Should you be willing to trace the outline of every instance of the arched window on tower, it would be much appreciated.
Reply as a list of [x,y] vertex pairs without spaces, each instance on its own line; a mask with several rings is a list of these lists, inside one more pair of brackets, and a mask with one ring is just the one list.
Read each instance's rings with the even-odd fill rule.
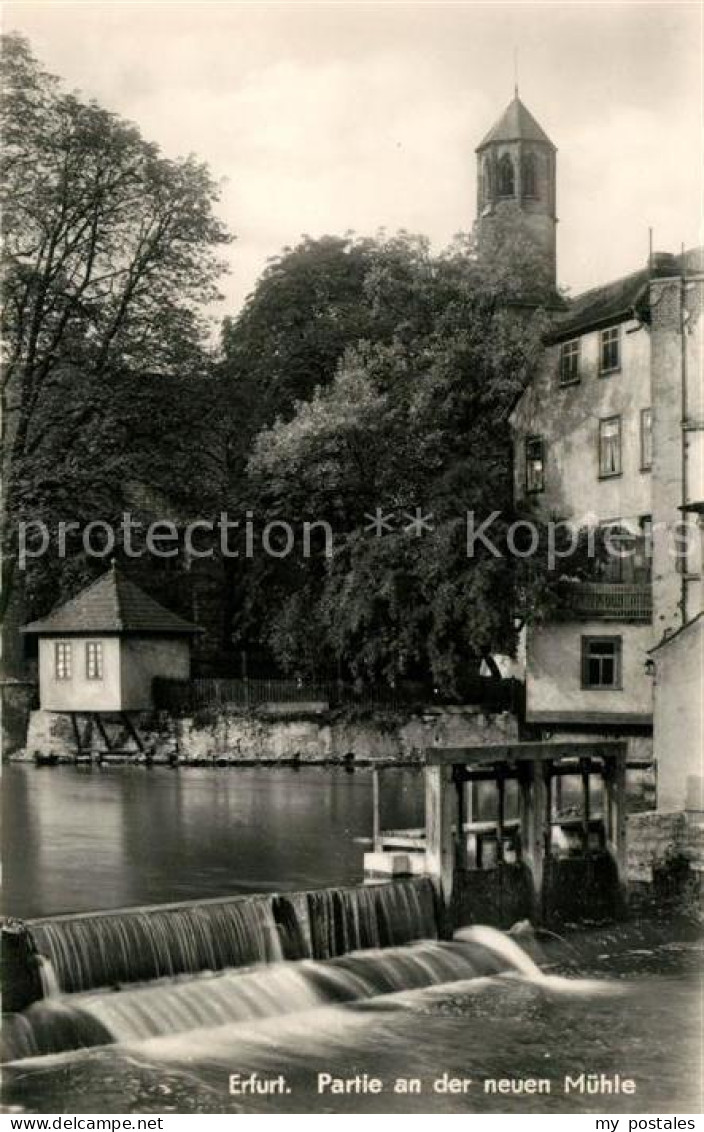
[[524,197],[529,198],[536,198],[538,195],[537,178],[537,166],[536,159],[534,154],[528,154],[523,158],[522,167],[522,192]]
[[491,202],[494,197],[494,171],[491,158],[487,157],[483,163],[483,196],[486,203]]
[[501,158],[498,164],[498,195],[502,197],[509,197],[515,195],[515,182],[513,162],[509,154],[504,154]]

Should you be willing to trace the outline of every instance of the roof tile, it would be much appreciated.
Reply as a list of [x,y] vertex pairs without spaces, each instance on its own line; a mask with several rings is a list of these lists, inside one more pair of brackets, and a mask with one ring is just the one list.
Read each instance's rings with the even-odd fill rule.
[[29,634],[73,634],[101,632],[111,634],[157,633],[185,635],[200,632],[198,627],[166,609],[125,577],[114,565],[109,571],[74,597],[56,608],[44,618],[30,623],[21,630]]

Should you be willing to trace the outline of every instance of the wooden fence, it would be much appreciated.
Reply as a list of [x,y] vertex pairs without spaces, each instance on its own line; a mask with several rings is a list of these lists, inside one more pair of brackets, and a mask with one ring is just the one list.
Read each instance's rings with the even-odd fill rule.
[[[198,678],[186,681],[157,678],[154,682],[154,699],[157,708],[181,714],[207,709],[243,709],[269,704],[309,705],[315,703],[328,707],[355,706],[365,709],[417,706],[438,706],[453,702],[437,695],[431,686],[418,683],[403,683],[394,687],[383,685],[358,686],[338,681],[311,683],[280,679],[256,679]],[[485,707],[488,711],[520,711],[523,686],[518,680],[487,677],[477,677],[466,685],[462,697],[462,703]]]

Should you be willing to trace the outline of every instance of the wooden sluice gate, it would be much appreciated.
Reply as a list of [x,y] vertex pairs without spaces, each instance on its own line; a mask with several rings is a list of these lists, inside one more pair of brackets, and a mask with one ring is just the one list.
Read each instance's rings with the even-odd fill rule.
[[583,743],[529,742],[462,748],[432,748],[425,751],[425,826],[419,829],[382,831],[380,770],[374,772],[374,813],[373,852],[365,854],[366,877],[425,875],[433,880],[448,930],[472,922],[486,922],[504,926],[523,918],[539,921],[609,918],[621,911],[626,849],[626,778],[627,744],[621,740]]

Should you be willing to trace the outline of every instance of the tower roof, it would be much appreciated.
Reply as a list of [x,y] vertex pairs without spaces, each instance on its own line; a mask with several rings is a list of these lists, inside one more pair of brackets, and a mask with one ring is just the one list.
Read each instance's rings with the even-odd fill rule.
[[504,112],[484,138],[477,148],[477,152],[493,143],[523,140],[537,142],[556,148],[541,127],[516,94]]
[[29,634],[72,635],[87,633],[103,633],[112,635],[145,633],[149,634],[188,635],[200,632],[198,627],[167,610],[127,578],[114,564],[111,569],[73,598],[55,608],[44,618],[26,625],[22,631]]

